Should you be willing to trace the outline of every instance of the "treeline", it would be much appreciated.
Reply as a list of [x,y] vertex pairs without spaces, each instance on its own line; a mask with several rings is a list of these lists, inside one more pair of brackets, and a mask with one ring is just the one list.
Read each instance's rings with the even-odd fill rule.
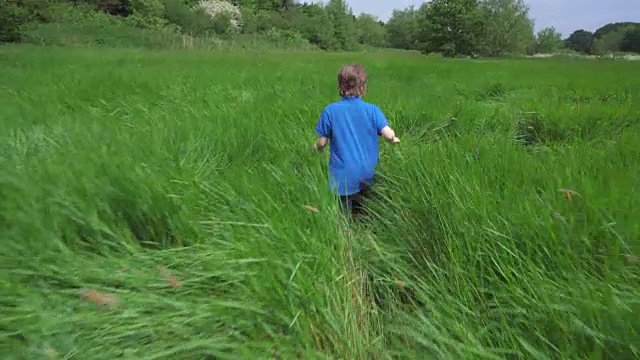
[[640,53],[640,23],[620,23],[608,24],[593,32],[578,30],[565,39],[554,27],[549,27],[534,33],[534,22],[529,16],[529,8],[523,0],[433,0],[417,8],[413,7],[394,11],[386,26],[387,45],[396,48],[418,50],[427,53],[441,53],[445,55],[472,55],[491,56],[513,54],[553,53],[564,49],[586,54],[602,54],[618,52],[633,52]]
[[621,52],[640,53],[640,23],[626,22],[608,24],[598,29],[593,33],[583,29],[575,31],[566,39],[565,43],[568,48],[586,54],[593,54],[598,55],[610,53]]
[[106,13],[123,19],[127,24],[144,29],[163,31],[171,31],[198,37],[216,36],[222,39],[240,35],[262,34],[285,41],[296,42],[304,41],[324,50],[354,50],[362,46],[385,47],[385,25],[373,16],[366,14],[355,16],[344,0],[330,0],[325,4],[298,3],[292,0],[232,0],[228,1],[216,0],[0,0],[0,42],[19,41],[25,30],[33,23],[58,22],[60,13],[70,6],[85,8]]
[[534,23],[528,15],[529,9],[523,0],[433,0],[417,8],[413,7],[395,11],[387,24],[387,37],[389,46],[397,48],[419,50],[425,53],[440,53],[446,56],[464,55],[469,56],[498,56],[508,54],[523,54],[530,50],[535,42]]
[[223,39],[246,35],[264,35],[284,42],[307,43],[324,50],[355,50],[364,46],[416,50],[426,53],[437,53],[446,56],[495,56],[552,53],[565,49],[587,54],[602,54],[614,52],[640,52],[640,23],[607,24],[593,33],[579,29],[565,39],[552,27],[534,32],[534,22],[529,15],[529,9],[524,0],[432,0],[417,8],[413,7],[395,11],[386,24],[369,14],[355,15],[344,0],[329,0],[324,4],[308,3],[291,0],[31,0],[0,0],[0,42],[19,41],[30,25],[36,23],[59,22],[62,14],[71,7],[109,14],[134,27],[148,30],[167,31],[199,37],[218,37]]

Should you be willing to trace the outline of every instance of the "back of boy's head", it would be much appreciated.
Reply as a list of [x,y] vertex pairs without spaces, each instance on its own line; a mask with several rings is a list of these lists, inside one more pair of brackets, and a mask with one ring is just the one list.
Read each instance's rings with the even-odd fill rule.
[[361,96],[365,93],[367,79],[367,75],[363,67],[357,64],[354,64],[343,67],[338,74],[338,84],[340,96],[347,97]]

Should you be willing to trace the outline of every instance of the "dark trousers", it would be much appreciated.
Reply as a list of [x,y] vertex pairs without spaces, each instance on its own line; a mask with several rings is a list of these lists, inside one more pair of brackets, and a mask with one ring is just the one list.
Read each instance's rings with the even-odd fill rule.
[[345,196],[340,196],[340,202],[341,208],[343,212],[350,220],[355,218],[359,218],[363,215],[366,215],[366,204],[372,197],[372,184],[367,184],[363,183],[361,186],[361,190],[357,193]]

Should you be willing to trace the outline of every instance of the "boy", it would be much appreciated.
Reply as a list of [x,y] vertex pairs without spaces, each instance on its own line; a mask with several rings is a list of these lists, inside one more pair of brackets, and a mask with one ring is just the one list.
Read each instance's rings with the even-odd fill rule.
[[338,86],[341,99],[327,106],[322,113],[315,130],[319,137],[314,145],[314,150],[320,152],[330,143],[330,152],[329,170],[330,174],[329,186],[332,191],[339,196],[343,211],[350,217],[360,213],[372,183],[379,158],[378,136],[382,135],[389,142],[396,143],[400,141],[395,135],[382,111],[376,105],[365,102],[360,98],[366,91],[367,75],[362,66],[356,64],[347,66],[341,69],[338,75]]

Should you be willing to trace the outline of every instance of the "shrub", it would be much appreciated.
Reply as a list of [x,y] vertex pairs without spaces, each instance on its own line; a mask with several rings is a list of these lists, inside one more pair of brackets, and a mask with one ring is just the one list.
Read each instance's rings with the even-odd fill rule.
[[177,25],[172,23],[166,19],[161,17],[147,16],[141,14],[135,11],[133,14],[125,18],[124,19],[124,23],[137,28],[153,30],[160,31],[175,32],[176,33],[181,31],[181,27]]
[[164,5],[161,0],[131,0],[131,6],[134,12],[139,14],[145,17],[151,17],[162,18],[164,11]]
[[202,8],[198,6],[190,7],[179,0],[164,0],[164,18],[170,22],[178,26],[183,32],[192,36],[207,36],[215,33],[215,20]]
[[[223,23],[224,19],[228,17],[230,23],[232,27],[235,32],[240,32],[242,28],[241,13],[238,7],[233,5],[229,2],[216,0],[201,0],[196,7],[202,9],[211,19],[215,19],[218,17],[218,22]],[[226,14],[221,17],[218,16],[222,14]]]
[[0,0],[0,43],[20,41],[24,35],[24,27],[30,20],[30,13],[24,8],[19,6],[15,1],[7,0]]
[[290,44],[309,44],[308,40],[305,39],[303,35],[298,32],[294,30],[281,30],[273,28],[265,33],[268,40],[275,42],[284,42]]

